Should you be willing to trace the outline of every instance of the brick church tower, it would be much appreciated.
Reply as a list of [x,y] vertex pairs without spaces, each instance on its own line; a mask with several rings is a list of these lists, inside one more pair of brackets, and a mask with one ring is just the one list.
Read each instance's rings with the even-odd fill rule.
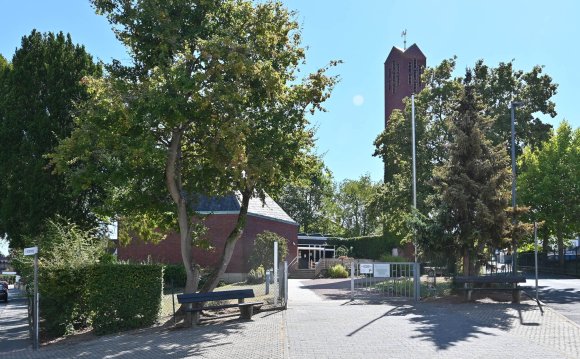
[[403,50],[394,46],[388,56],[384,64],[385,88],[385,128],[391,114],[394,109],[404,110],[404,106],[402,101],[405,97],[409,97],[414,93],[419,93],[424,86],[421,80],[421,75],[426,65],[426,57],[416,44],[413,45]]

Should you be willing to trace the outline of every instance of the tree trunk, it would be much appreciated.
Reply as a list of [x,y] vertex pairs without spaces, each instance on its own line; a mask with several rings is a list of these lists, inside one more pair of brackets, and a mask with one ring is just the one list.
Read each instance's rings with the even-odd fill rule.
[[166,184],[172,198],[177,207],[181,254],[186,274],[186,286],[183,293],[193,293],[197,290],[200,274],[199,268],[193,265],[192,244],[191,235],[190,218],[187,208],[187,201],[184,197],[181,179],[181,167],[179,161],[180,150],[183,133],[183,129],[179,127],[173,130],[167,158],[166,169]]
[[212,291],[216,288],[220,278],[222,277],[226,270],[234,251],[237,240],[242,236],[245,226],[250,198],[254,190],[245,189],[242,193],[242,203],[236,225],[228,237],[224,246],[222,257],[221,257],[219,266],[211,272],[207,281],[200,290],[200,292],[208,292]]
[[468,248],[464,248],[463,259],[463,275],[465,276],[469,276],[470,274],[470,265],[469,250]]
[[565,251],[563,239],[563,236],[558,231],[557,236],[558,250],[559,262],[560,268],[564,270],[565,268]]

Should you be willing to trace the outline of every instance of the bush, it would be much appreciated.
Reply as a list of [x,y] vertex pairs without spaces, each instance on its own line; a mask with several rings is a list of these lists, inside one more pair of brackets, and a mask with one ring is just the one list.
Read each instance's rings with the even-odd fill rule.
[[93,327],[96,334],[104,334],[149,326],[156,322],[161,307],[163,272],[163,267],[159,265],[118,264],[114,265],[98,265],[93,267],[88,280],[89,306],[93,315]]
[[186,277],[185,267],[181,264],[168,264],[164,266],[163,279],[165,286],[169,287],[173,284],[173,288],[184,288],[186,284],[187,276]]
[[259,284],[264,282],[265,280],[265,271],[263,266],[259,266],[258,268],[250,270],[248,274],[247,281],[248,284]]
[[16,275],[4,274],[0,274],[0,281],[5,281],[9,283],[7,284],[14,284],[16,279]]
[[335,265],[329,269],[328,273],[331,278],[348,278],[348,272],[345,267],[341,264],[337,264]]
[[393,248],[400,246],[400,239],[393,235],[387,233],[387,234],[380,236],[370,236],[347,238],[329,238],[328,243],[329,245],[333,245],[338,247],[343,246],[352,250],[350,251],[349,256],[356,258],[361,258],[378,260],[383,254],[390,254]]
[[249,260],[250,267],[255,268],[262,266],[269,269],[274,267],[273,259],[274,255],[274,242],[278,241],[278,258],[280,262],[288,255],[287,239],[275,233],[268,231],[264,231],[256,236],[252,253]]
[[[91,319],[90,312],[87,301],[88,297],[87,286],[87,280],[89,271],[84,267],[67,268],[63,267],[57,268],[49,267],[39,269],[39,273],[40,313],[42,317],[43,328],[50,337],[58,337],[63,335],[72,333],[73,331],[85,328],[91,324]],[[27,288],[31,289],[32,285]]]
[[397,256],[393,256],[389,254],[384,254],[380,257],[380,261],[383,262],[407,262],[407,259],[403,257]]

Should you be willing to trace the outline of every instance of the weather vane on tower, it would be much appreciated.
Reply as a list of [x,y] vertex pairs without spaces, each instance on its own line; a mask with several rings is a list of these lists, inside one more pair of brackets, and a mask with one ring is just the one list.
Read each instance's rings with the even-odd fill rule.
[[402,38],[403,36],[404,42],[404,50],[406,50],[406,43],[407,29],[406,29],[402,31],[401,36]]

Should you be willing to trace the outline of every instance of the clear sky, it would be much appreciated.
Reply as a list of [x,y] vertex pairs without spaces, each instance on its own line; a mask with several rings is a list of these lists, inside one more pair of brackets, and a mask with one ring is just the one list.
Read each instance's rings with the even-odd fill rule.
[[[342,80],[337,86],[332,97],[326,104],[328,112],[315,115],[312,120],[318,127],[318,150],[338,181],[357,178],[368,171],[375,181],[382,178],[382,162],[372,157],[373,147],[372,143],[383,127],[383,64],[392,46],[403,47],[401,31],[407,29],[408,46],[416,42],[427,57],[427,65],[434,65],[454,55],[458,56],[458,75],[462,74],[466,66],[472,66],[477,59],[483,59],[490,67],[515,58],[515,68],[528,71],[536,64],[545,66],[545,70],[559,86],[555,99],[558,116],[547,121],[555,125],[565,118],[576,128],[580,126],[580,116],[573,103],[579,99],[577,87],[580,82],[580,72],[576,63],[580,58],[578,42],[580,38],[580,1],[574,0],[541,1],[533,0],[423,0],[285,0],[286,6],[297,11],[299,21],[302,25],[304,44],[309,46],[306,70],[313,70],[339,58],[345,62],[332,72],[340,75]],[[2,2],[0,17],[0,53],[9,59],[20,44],[21,37],[28,34],[35,28],[40,31],[61,31],[70,33],[74,42],[83,44],[94,57],[108,63],[112,59],[129,60],[123,47],[115,38],[105,18],[95,14],[86,0],[21,0]]]

